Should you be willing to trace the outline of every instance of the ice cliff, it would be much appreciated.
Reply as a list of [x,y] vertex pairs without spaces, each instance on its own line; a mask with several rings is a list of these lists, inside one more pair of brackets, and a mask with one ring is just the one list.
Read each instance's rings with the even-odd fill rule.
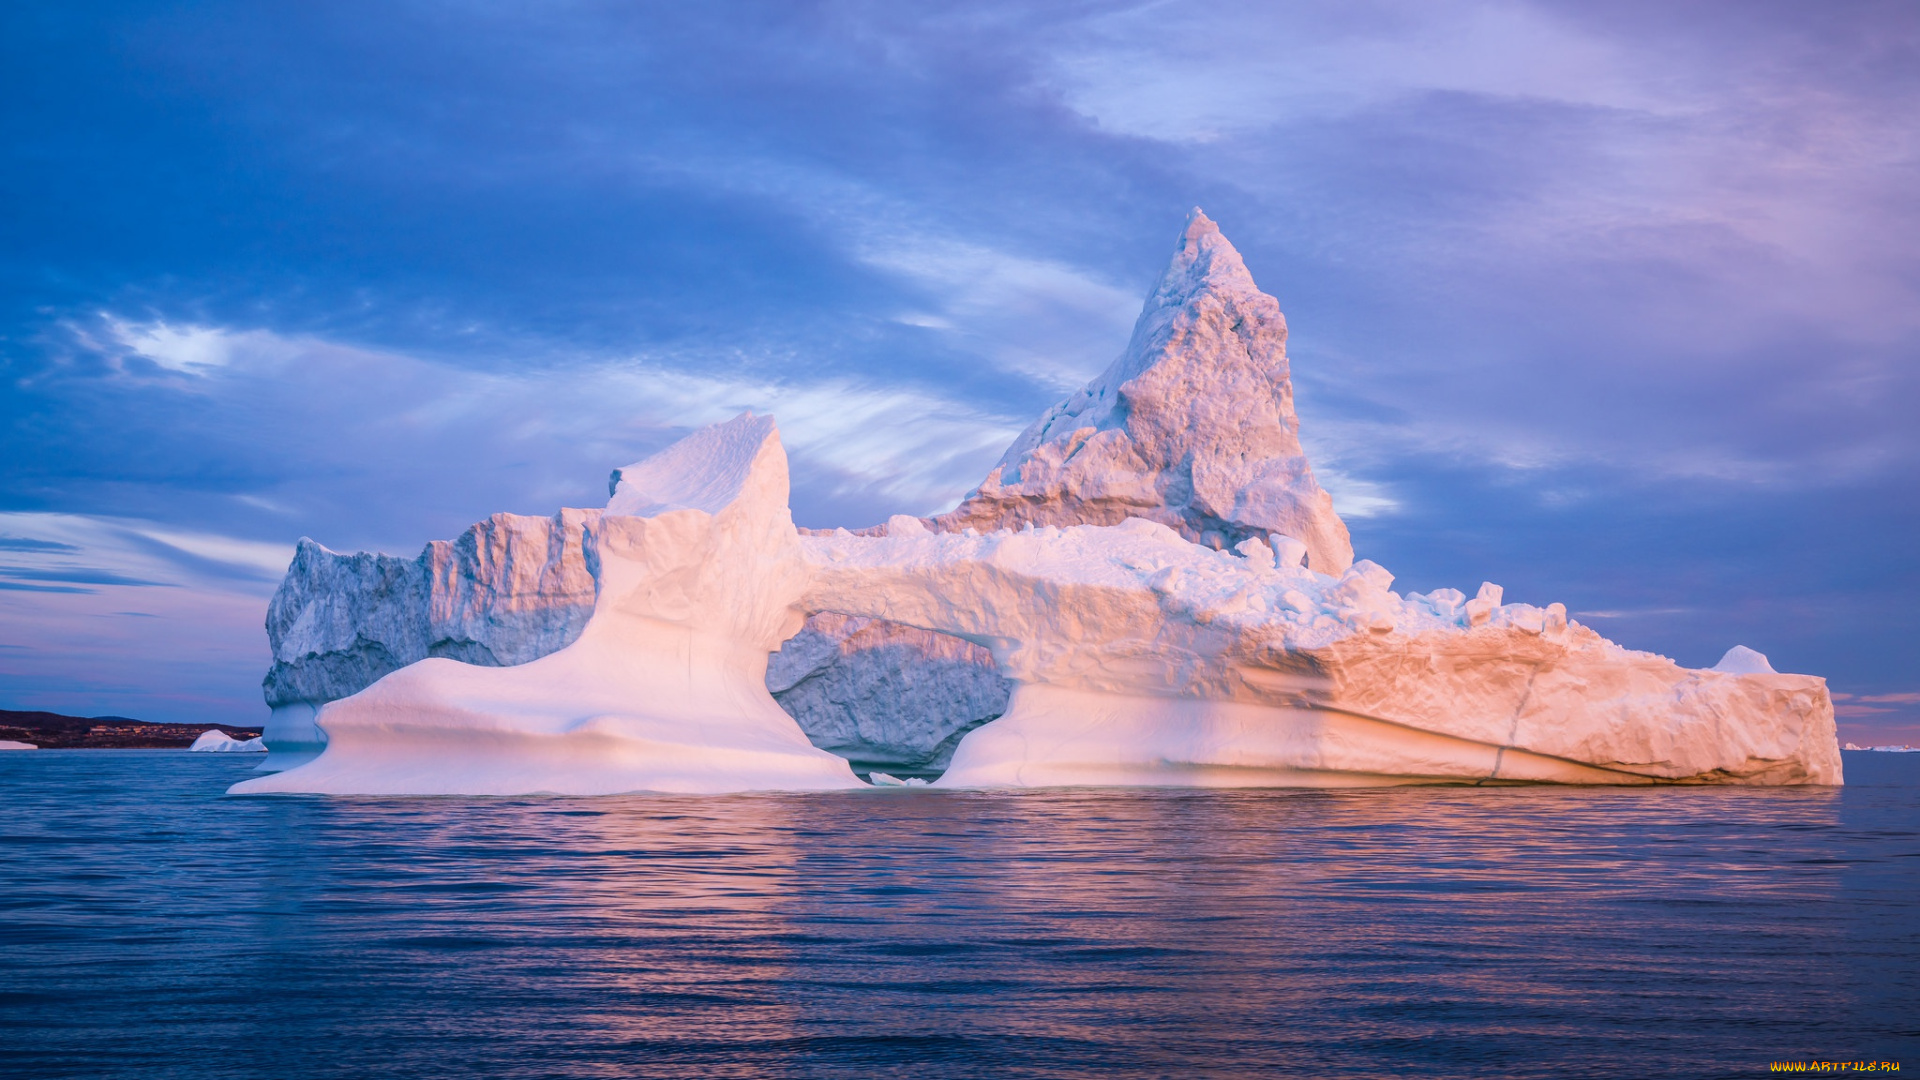
[[479,666],[444,657],[423,658],[318,711],[325,749],[304,764],[237,784],[234,793],[607,793],[631,791],[716,792],[756,789],[828,789],[860,786],[845,760],[814,747],[764,689],[768,654],[802,624],[796,603],[812,577],[787,508],[788,465],[771,418],[748,415],[700,431],[620,473],[607,508],[582,534],[585,562],[597,589],[592,612],[571,645],[512,668]]
[[767,693],[769,655],[811,612],[888,621],[957,637],[979,647],[1015,689],[1005,715],[963,734],[938,785],[972,787],[1083,785],[1320,786],[1436,782],[1836,784],[1842,772],[1824,680],[1775,673],[1759,654],[1736,647],[1710,672],[1620,647],[1566,618],[1564,607],[1505,604],[1500,588],[1398,595],[1386,570],[1364,559],[1335,577],[1301,565],[1305,545],[1250,537],[1228,552],[1196,544],[1161,523],[1135,517],[1118,525],[935,534],[918,518],[896,516],[878,535],[799,535],[787,514],[785,457],[770,419],[747,416],[699,432],[623,473],[608,507],[582,534],[597,593],[593,613],[572,645],[522,666],[485,667],[429,656],[321,709],[326,748],[306,764],[235,785],[235,793],[571,793],[845,788],[859,784],[845,759],[817,748]]
[[339,554],[303,537],[288,572],[270,602],[265,623],[273,660],[263,685],[270,714],[264,738],[275,751],[266,768],[283,767],[317,753],[325,739],[311,721],[319,705],[360,691],[387,673],[432,656],[489,666],[521,664],[561,649],[577,638],[592,611],[596,587],[584,554],[584,525],[601,511],[564,509],[549,518],[501,513],[473,525],[453,541],[431,541],[414,560],[369,553]]

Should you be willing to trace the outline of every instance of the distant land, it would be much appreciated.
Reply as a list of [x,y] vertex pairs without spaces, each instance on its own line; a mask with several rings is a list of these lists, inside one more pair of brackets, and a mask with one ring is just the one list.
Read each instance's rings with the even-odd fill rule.
[[0,739],[28,743],[44,749],[185,749],[201,732],[216,728],[235,738],[246,739],[258,736],[261,731],[217,723],[199,724],[152,723],[121,716],[79,717],[48,712],[0,710]]

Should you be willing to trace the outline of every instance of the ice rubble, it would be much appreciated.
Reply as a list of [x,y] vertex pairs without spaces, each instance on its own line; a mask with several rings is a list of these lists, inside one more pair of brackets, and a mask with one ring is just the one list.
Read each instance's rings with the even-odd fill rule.
[[[1504,604],[1499,587],[1398,596],[1385,569],[1352,561],[1346,531],[1300,452],[1280,314],[1212,223],[1196,210],[1121,359],[1017,439],[993,474],[952,513],[848,533],[796,536],[780,498],[780,539],[727,550],[805,567],[795,609],[810,616],[758,672],[813,744],[877,770],[946,772],[942,784],[1344,784],[1432,780],[1609,782],[1839,782],[1831,707],[1821,679],[1774,674],[1764,656],[1738,646],[1707,673],[1621,648],[1566,620],[1564,608]],[[633,476],[708,488],[700,501],[719,529],[738,464],[712,452],[729,441],[703,432],[636,467],[615,471],[608,511],[564,510],[550,519],[499,514],[411,560],[336,554],[305,541],[269,613],[272,768],[309,759],[325,741],[314,711],[400,668],[370,690],[320,713],[326,728],[358,732],[360,762],[329,752],[335,790],[359,790],[377,758],[367,716],[395,717],[431,698],[439,751],[465,754],[475,738],[544,748],[513,769],[505,752],[465,779],[430,781],[431,766],[383,770],[388,791],[440,781],[473,790],[613,790],[624,784],[818,786],[807,754],[722,779],[702,722],[675,734],[670,705],[620,727],[616,765],[597,765],[577,713],[631,676],[620,650],[662,644],[609,612],[601,547],[631,533]],[[643,765],[639,729],[691,761],[684,775]],[[795,732],[766,713],[755,693],[747,728],[793,752]],[[524,695],[560,675],[571,689],[552,710]],[[736,698],[743,661],[729,654],[726,688]],[[759,452],[780,453],[770,427]]]
[[802,623],[794,605],[811,579],[787,507],[787,463],[771,418],[748,415],[700,431],[619,474],[608,508],[587,534],[586,559],[598,587],[594,609],[576,640],[561,650],[515,667],[485,667],[432,656],[384,676],[366,689],[323,706],[317,717],[328,738],[323,752],[306,764],[239,783],[233,793],[504,794],[542,792],[593,794],[633,791],[714,792],[756,789],[829,789],[861,786],[845,760],[815,748],[764,690],[767,654]]
[[233,738],[219,729],[209,729],[197,737],[187,750],[195,752],[266,752],[267,748],[263,737],[255,737],[243,740]]

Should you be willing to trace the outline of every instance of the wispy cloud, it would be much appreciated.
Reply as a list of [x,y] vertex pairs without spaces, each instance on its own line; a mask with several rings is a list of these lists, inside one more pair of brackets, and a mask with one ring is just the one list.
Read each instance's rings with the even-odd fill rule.
[[270,343],[263,339],[254,339],[217,327],[191,324],[177,325],[157,320],[141,323],[131,322],[109,314],[102,314],[101,319],[111,339],[138,356],[171,371],[192,375],[202,375],[225,366],[233,360],[237,349],[245,347],[257,350]]
[[[434,469],[449,439],[469,446],[469,467],[455,483],[468,486],[483,463],[535,454],[563,461],[598,455],[583,464],[582,475],[598,475],[664,443],[672,432],[722,420],[746,409],[775,414],[794,460],[796,485],[926,512],[958,498],[1024,425],[1024,420],[983,411],[973,404],[906,383],[891,385],[838,376],[815,380],[762,378],[731,372],[721,358],[683,351],[642,357],[578,361],[545,370],[485,371],[393,352],[376,352],[308,337],[283,337],[265,330],[195,327],[195,337],[223,358],[219,367],[201,370],[192,407],[204,422],[240,427],[263,444],[288,447],[287,468],[297,469],[306,449],[328,442],[327,459],[360,459],[363,468]],[[186,552],[236,565],[285,565],[277,546],[150,526],[140,534]],[[284,515],[288,498],[246,492],[235,499]],[[492,497],[524,503],[548,492],[496,490]],[[136,335],[150,332],[147,324],[115,320]]]
[[184,586],[200,588],[231,583],[256,596],[279,580],[292,560],[293,545],[266,543],[207,533],[184,533],[150,521],[102,516],[36,512],[0,512],[0,529],[22,542],[0,559],[0,579],[80,586]]

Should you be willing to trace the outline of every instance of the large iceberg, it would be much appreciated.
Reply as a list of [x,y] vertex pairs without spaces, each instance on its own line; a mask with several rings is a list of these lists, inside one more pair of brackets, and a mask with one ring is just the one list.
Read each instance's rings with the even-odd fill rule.
[[[868,772],[941,774],[943,785],[1113,784],[1333,784],[1459,781],[1839,783],[1840,765],[1824,681],[1778,673],[1743,647],[1704,673],[1617,646],[1567,619],[1563,608],[1504,604],[1498,587],[1399,596],[1384,568],[1353,560],[1348,535],[1300,450],[1280,312],[1212,222],[1195,210],[1120,359],[1021,435],[986,480],[951,513],[850,531],[793,530],[785,505],[785,459],[764,417],[712,428],[614,476],[607,510],[564,510],[550,518],[498,514],[411,560],[334,553],[305,540],[270,610],[269,769],[308,761],[342,731],[353,742],[266,790],[413,790],[430,783],[427,757],[367,734],[431,703],[433,744],[456,758],[506,730],[526,745],[484,767],[444,766],[444,791],[691,789],[842,784],[848,775],[800,752],[799,736]],[[699,679],[732,701],[748,668],[760,679],[747,712],[714,729],[698,706],[660,705],[623,721],[608,756],[589,750],[587,705],[635,689],[626,652],[674,648],[609,614],[608,550],[639,553],[632,497],[637,477],[671,475],[712,518],[779,520],[778,542],[728,547],[740,596],[777,581],[757,602],[789,606],[787,622],[737,631],[739,650],[780,649]],[[733,485],[735,425],[767,425],[755,454],[778,457],[779,484]],[[750,729],[778,758],[728,774],[735,736]],[[524,694],[557,678],[571,688],[550,707]],[[654,741],[686,769],[641,765]],[[763,707],[774,701],[794,719],[781,724]],[[414,765],[374,768],[382,755]]]
[[614,496],[586,536],[585,555],[596,585],[595,607],[575,641],[558,651],[512,668],[479,666],[444,657],[423,658],[318,711],[326,747],[311,762],[237,784],[234,793],[298,792],[415,794],[713,792],[759,789],[814,790],[860,786],[846,760],[815,748],[764,689],[768,654],[802,624],[796,603],[812,578],[787,508],[788,465],[771,418],[748,415],[700,431],[617,475]]

